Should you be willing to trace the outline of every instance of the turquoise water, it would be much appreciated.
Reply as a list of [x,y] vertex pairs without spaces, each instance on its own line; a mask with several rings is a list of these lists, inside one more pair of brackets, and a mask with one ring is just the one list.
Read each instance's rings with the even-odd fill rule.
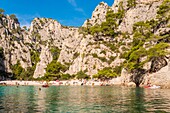
[[19,86],[18,88],[15,86],[0,86],[0,113],[38,113],[145,113],[147,112],[152,113],[154,112],[159,113],[163,113],[170,112],[170,89],[158,89],[152,90],[154,89],[132,88],[123,87],[107,86],[93,86],[95,87],[89,86],[52,86],[48,88],[42,88],[39,91],[39,87],[33,86]]

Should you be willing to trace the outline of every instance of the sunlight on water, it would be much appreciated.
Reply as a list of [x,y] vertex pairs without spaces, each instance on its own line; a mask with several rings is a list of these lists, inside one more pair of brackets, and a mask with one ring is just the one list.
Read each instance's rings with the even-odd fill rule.
[[152,112],[170,112],[170,98],[169,89],[155,89],[157,90],[138,88],[117,87],[113,86],[96,86],[92,87],[88,86],[52,86],[48,88],[42,88],[39,91],[39,87],[29,86],[19,86],[18,88],[15,86],[0,86],[0,113],[8,112],[12,113],[25,112],[30,112],[28,113],[37,112],[45,112],[56,113],[60,112],[65,113],[106,113],[119,112],[136,113],[143,112],[141,113]]

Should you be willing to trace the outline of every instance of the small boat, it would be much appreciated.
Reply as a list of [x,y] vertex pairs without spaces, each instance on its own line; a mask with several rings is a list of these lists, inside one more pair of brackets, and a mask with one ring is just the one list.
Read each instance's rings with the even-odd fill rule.
[[144,87],[144,88],[148,88],[151,87],[147,85],[145,86]]
[[159,86],[154,85],[152,86],[148,87],[151,89],[157,89],[161,87]]
[[153,85],[151,86],[144,86],[144,88],[155,89],[157,89],[161,87],[159,86]]

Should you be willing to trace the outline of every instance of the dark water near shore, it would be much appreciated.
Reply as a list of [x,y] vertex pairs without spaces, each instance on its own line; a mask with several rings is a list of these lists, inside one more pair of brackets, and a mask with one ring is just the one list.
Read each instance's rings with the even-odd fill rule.
[[153,113],[163,113],[170,112],[170,89],[156,89],[130,88],[123,87],[107,86],[93,86],[95,87],[87,86],[52,86],[48,88],[42,88],[39,92],[39,87],[35,86],[19,86],[18,88],[15,86],[0,86],[0,113],[33,113],[37,112],[42,113],[95,113],[144,113],[148,112]]

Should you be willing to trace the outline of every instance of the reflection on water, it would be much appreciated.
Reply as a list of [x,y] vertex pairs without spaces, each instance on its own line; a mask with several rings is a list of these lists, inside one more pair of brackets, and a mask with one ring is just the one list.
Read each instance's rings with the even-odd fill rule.
[[132,113],[161,112],[170,112],[170,89],[155,89],[157,90],[138,88],[117,87],[109,86],[105,87],[97,86],[92,87],[88,86],[54,86],[47,88],[43,88],[39,91],[39,87],[29,86],[21,86],[17,88],[16,86],[0,86],[0,112],[4,113],[5,112],[15,113],[22,112],[30,112],[28,113],[37,112],[45,112],[56,113],[60,112],[64,113],[68,112],[87,113],[108,113],[117,112],[115,113],[123,112]]

